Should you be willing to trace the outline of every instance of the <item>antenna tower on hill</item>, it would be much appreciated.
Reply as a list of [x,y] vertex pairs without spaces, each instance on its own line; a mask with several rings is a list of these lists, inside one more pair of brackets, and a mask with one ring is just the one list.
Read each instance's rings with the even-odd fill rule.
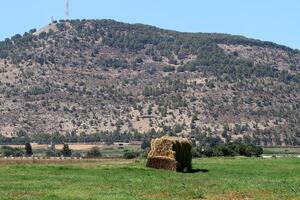
[[69,0],[65,0],[65,20],[68,20],[69,18],[70,13],[69,6]]

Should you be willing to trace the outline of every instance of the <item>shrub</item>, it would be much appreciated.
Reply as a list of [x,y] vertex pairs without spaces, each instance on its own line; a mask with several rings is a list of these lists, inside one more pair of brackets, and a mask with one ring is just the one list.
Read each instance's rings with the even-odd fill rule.
[[213,148],[208,146],[206,147],[197,147],[192,149],[192,153],[193,157],[212,157],[213,155]]
[[226,157],[229,156],[237,156],[237,155],[249,157],[256,156],[258,157],[262,155],[263,151],[264,150],[260,147],[250,144],[239,143],[235,142],[236,143],[218,144],[211,147],[207,146],[201,147],[197,147],[193,149],[192,153],[194,157],[208,157],[217,156],[215,157],[222,156]]
[[16,157],[20,157],[24,155],[24,151],[23,150],[19,148],[15,148],[6,146],[5,146],[1,147],[1,149],[2,155],[7,157],[11,156]]
[[263,152],[263,149],[260,147],[256,146],[252,144],[236,143],[230,143],[229,145],[231,149],[232,149],[240,155],[243,156],[252,157],[250,156],[255,156],[259,157]]
[[140,153],[138,152],[132,151],[128,151],[124,153],[123,157],[127,159],[132,159],[136,158],[140,156]]
[[63,148],[61,152],[64,157],[69,157],[73,154],[72,153],[71,149],[70,149],[68,144],[64,144],[63,147]]
[[87,157],[92,158],[102,157],[102,155],[100,151],[99,147],[92,147],[87,153]]
[[233,156],[237,155],[237,152],[236,152],[231,148],[227,145],[223,144],[219,144],[221,145],[216,145],[213,149],[213,156],[225,156],[223,157],[229,156]]
[[61,156],[61,152],[54,149],[50,149],[46,151],[46,156],[49,157],[57,157]]
[[73,154],[72,152],[72,157],[77,157],[75,158],[82,157],[82,154],[78,152],[74,152]]
[[30,143],[26,143],[25,146],[26,156],[30,156],[29,157],[33,155],[32,148]]
[[173,66],[165,66],[164,68],[163,66],[163,71],[166,72],[174,72],[175,71],[175,67]]
[[145,149],[141,152],[141,157],[143,158],[147,158],[150,151],[150,148],[149,147]]

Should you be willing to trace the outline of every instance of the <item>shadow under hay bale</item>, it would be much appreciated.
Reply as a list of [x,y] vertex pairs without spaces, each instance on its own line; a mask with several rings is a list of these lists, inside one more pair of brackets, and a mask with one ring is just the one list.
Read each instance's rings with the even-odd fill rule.
[[188,140],[183,138],[175,137],[164,136],[164,137],[151,140],[151,150],[148,155],[148,160],[146,166],[149,167],[159,169],[163,169],[175,171],[190,171],[191,169],[192,156],[191,151],[191,144]]

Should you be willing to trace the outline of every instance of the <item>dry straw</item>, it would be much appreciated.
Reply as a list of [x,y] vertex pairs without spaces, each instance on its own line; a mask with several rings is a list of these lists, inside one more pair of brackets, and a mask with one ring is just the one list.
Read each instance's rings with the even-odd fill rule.
[[191,145],[190,141],[184,138],[165,136],[163,136],[163,137],[151,140],[151,150],[148,155],[148,159],[147,164],[148,167],[166,169],[176,171],[181,171],[185,169],[191,169],[191,163],[192,159],[191,150]]

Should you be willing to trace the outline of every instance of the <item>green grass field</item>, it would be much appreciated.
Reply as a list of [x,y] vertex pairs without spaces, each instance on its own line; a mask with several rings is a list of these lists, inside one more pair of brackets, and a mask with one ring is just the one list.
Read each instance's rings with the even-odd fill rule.
[[43,200],[52,199],[54,200],[61,199],[69,200],[74,199],[78,200],[89,199],[181,199],[264,199],[268,200],[277,199],[283,200],[290,199],[300,199],[300,158],[294,158],[266,159],[256,158],[210,158],[208,159],[197,159],[193,160],[193,167],[201,170],[198,172],[185,174],[145,168],[145,160],[130,160],[114,159],[87,161],[68,161],[53,163],[38,163],[25,163],[13,161],[0,160],[0,199],[39,199]]

